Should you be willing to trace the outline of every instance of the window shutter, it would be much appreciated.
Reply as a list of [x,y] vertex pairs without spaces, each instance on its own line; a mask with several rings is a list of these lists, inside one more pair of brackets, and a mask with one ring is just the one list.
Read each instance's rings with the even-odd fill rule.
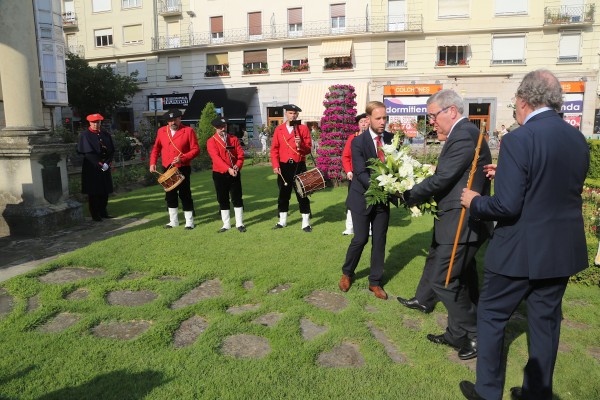
[[526,13],[528,6],[528,0],[495,0],[495,14],[511,14]]
[[130,26],[123,26],[123,43],[134,43],[143,41],[143,34],[142,25],[134,25]]
[[181,62],[180,57],[168,57],[168,72],[169,76],[180,76],[182,75]]
[[210,19],[211,29],[211,33],[218,33],[223,32],[223,16],[219,16],[215,17],[211,17]]
[[469,12],[470,0],[438,0],[438,17],[449,17],[468,16]]
[[248,13],[248,19],[249,35],[261,35],[262,33],[262,23],[261,12],[251,12],[253,13]]
[[228,53],[218,53],[216,54],[208,54],[207,57],[207,65],[217,65],[228,64]]
[[504,60],[525,60],[525,36],[510,36],[508,37],[493,37],[493,60],[499,61]]
[[581,35],[580,33],[562,33],[560,37],[559,44],[559,57],[564,58],[579,58],[580,47]]
[[299,47],[295,48],[284,48],[283,51],[283,56],[284,60],[301,60],[307,58],[308,58],[308,48],[306,47]]
[[288,24],[301,24],[302,22],[302,8],[292,8],[288,9]]
[[244,62],[245,64],[250,63],[266,63],[267,61],[267,50],[258,50],[256,51],[245,51],[244,54]]
[[342,4],[332,4],[330,7],[331,17],[345,17],[345,3],[340,3]]
[[388,42],[388,61],[399,61],[397,60],[405,61],[405,41],[396,41],[392,42]]

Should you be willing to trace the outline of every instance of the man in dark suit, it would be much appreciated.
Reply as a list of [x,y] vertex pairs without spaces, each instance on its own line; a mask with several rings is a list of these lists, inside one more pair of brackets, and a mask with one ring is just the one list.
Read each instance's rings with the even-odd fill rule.
[[387,296],[381,285],[381,280],[383,275],[386,239],[390,214],[389,203],[367,206],[365,194],[370,185],[370,177],[371,171],[368,167],[370,163],[369,159],[383,156],[383,152],[378,148],[385,144],[391,144],[393,135],[385,130],[387,119],[386,109],[383,103],[376,101],[367,103],[366,110],[369,121],[369,128],[364,133],[354,138],[351,144],[353,178],[351,182],[346,204],[351,213],[354,230],[354,235],[348,248],[345,261],[342,268],[343,274],[339,283],[339,289],[346,293],[351,285],[353,276],[363,250],[369,239],[369,226],[372,226],[372,245],[369,282],[369,290],[373,292],[376,297],[386,300]]
[[[478,128],[464,117],[464,100],[453,90],[445,89],[431,96],[427,102],[429,122],[433,124],[439,140],[445,142],[438,159],[436,170],[434,174],[404,193],[404,198],[409,206],[425,202],[433,197],[437,203],[437,217],[434,221],[434,233],[417,293],[426,296],[424,299],[397,299],[405,306],[427,312],[431,310],[437,298],[443,303],[448,311],[448,326],[445,333],[439,335],[429,334],[426,338],[435,344],[443,344],[457,349],[459,358],[465,360],[477,357],[476,305],[478,294],[475,254],[492,229],[490,225],[472,219],[467,211],[463,222],[449,282],[447,288],[445,283],[462,210],[460,199],[462,191],[467,185],[480,133]],[[482,140],[472,185],[477,191],[489,194],[490,186],[482,167],[492,162],[492,157],[487,142]],[[421,305],[422,309],[415,307]]]
[[473,191],[465,190],[461,199],[463,206],[470,207],[472,217],[498,221],[486,252],[484,278],[478,312],[479,352],[476,384],[466,381],[460,382],[460,388],[467,399],[502,399],[505,374],[502,370],[504,331],[507,321],[522,300],[526,298],[529,336],[529,359],[525,367],[522,387],[513,387],[511,391],[513,398],[534,399],[552,399],[552,382],[559,341],[562,311],[561,304],[569,277],[588,267],[588,260],[582,212],[582,190],[589,164],[589,150],[583,135],[563,120],[557,113],[563,103],[560,83],[550,71],[542,69],[527,73],[516,92],[516,120],[522,126],[504,136],[497,166],[490,174],[495,176],[495,192],[493,196],[481,196]]

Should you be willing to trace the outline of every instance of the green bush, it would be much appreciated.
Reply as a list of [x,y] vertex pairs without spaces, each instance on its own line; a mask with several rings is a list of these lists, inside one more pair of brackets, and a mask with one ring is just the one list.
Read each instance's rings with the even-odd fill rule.
[[596,179],[600,179],[600,140],[587,140],[590,150],[590,165],[587,176],[589,178]]

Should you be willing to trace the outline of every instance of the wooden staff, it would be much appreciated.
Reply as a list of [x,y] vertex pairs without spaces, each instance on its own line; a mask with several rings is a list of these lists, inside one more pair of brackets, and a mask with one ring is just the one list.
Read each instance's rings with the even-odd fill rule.
[[[466,212],[466,209],[463,205],[461,212],[453,246],[452,252],[446,279],[445,283],[445,287],[447,288],[450,278],[454,262],[456,251]],[[473,179],[477,168],[477,164],[481,146],[482,141],[484,136],[485,128],[485,121],[482,121],[480,131],[473,161],[471,167],[467,184],[467,189],[471,189]]]

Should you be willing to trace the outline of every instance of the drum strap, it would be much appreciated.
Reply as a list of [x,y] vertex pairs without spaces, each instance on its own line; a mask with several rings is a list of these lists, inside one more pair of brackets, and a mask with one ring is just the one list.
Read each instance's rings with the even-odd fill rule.
[[167,126],[167,135],[173,147],[178,151],[180,157],[183,154],[177,147],[174,143],[172,139],[172,136],[169,131],[168,133],[169,128]]
[[214,140],[220,145],[224,148],[228,155],[230,163],[232,168],[236,165],[235,164],[233,161],[233,158],[230,150],[228,149],[227,148],[227,144],[226,142],[222,143],[223,142],[222,138],[221,138],[217,136],[220,136],[216,134],[214,135],[213,136],[213,140]]
[[296,150],[296,149],[291,146],[290,145],[284,134],[282,134],[282,137],[284,141],[290,150],[294,153],[300,156],[302,155]]

